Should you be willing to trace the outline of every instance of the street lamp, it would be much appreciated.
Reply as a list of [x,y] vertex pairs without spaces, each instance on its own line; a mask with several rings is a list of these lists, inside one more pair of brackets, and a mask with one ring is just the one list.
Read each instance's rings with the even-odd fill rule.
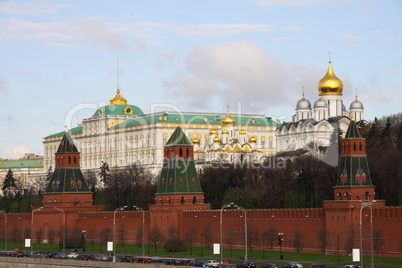
[[221,208],[220,213],[220,252],[221,258],[220,263],[223,264],[223,260],[222,243],[223,245],[222,236],[222,213],[224,209],[229,208],[232,206],[234,206],[234,204],[232,201],[231,203],[223,205]]
[[371,260],[370,267],[373,268],[374,268],[373,255],[373,231],[372,212],[372,204],[376,202],[376,200],[373,200],[368,202],[362,203],[362,205],[360,209],[360,251],[361,263],[361,267],[363,267],[363,255],[362,236],[362,212],[365,207],[369,207],[370,211],[370,217],[371,235],[370,237],[371,241]]
[[44,208],[42,207],[38,208],[32,210],[31,221],[31,254],[32,256],[33,248],[33,220],[34,212],[39,211]]
[[248,261],[247,250],[247,218],[246,209],[242,208],[243,207],[237,206],[236,205],[234,206],[238,209],[242,209],[244,210],[245,224],[245,254],[244,261],[246,262]]
[[280,247],[280,258],[282,261],[283,257],[281,251],[281,247],[283,239],[282,238],[284,234],[282,233],[278,233],[278,243]]
[[115,251],[115,216],[117,211],[122,211],[126,208],[128,207],[126,206],[122,206],[124,207],[120,207],[114,210],[113,228],[113,262],[116,262]]
[[144,258],[145,254],[145,211],[140,207],[138,207],[134,205],[133,207],[135,210],[142,211],[142,234],[143,242],[142,240],[143,250],[142,255]]
[[65,238],[66,240],[65,233],[65,211],[62,209],[55,207],[53,208],[55,209],[62,212],[63,214],[63,253],[65,253]]

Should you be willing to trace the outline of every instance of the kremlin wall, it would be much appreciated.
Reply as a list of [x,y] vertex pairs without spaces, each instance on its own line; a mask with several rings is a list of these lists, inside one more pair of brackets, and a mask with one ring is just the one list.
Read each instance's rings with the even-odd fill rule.
[[[334,188],[334,200],[324,201],[323,208],[305,209],[239,209],[222,211],[223,243],[224,248],[245,249],[245,227],[247,223],[247,243],[255,250],[269,250],[268,241],[256,241],[256,237],[263,238],[263,233],[273,227],[276,231],[284,234],[281,250],[294,252],[293,241],[296,230],[302,233],[304,245],[302,252],[321,253],[318,236],[323,231],[328,233],[326,254],[337,255],[348,255],[345,249],[345,243],[352,231],[355,233],[354,248],[360,248],[359,232],[360,210],[363,203],[372,202],[373,230],[381,229],[384,241],[380,255],[401,258],[402,224],[402,207],[385,207],[385,200],[375,200],[375,188],[372,184],[365,153],[365,139],[361,138],[354,120],[352,119],[345,137],[341,142],[340,168],[337,184]],[[192,144],[178,125],[175,131],[164,146],[165,158],[154,204],[149,204],[149,211],[120,211],[115,214],[117,244],[121,228],[125,230],[125,243],[135,244],[141,237],[143,225],[145,232],[144,243],[152,245],[149,235],[155,227],[161,231],[160,245],[168,239],[169,228],[177,229],[180,238],[185,240],[189,233],[196,231],[196,238],[193,242],[194,247],[207,247],[207,235],[211,244],[220,242],[220,210],[211,210],[210,205],[205,203],[203,194],[194,164]],[[63,228],[63,217],[65,217],[66,236],[74,227],[86,234],[86,244],[94,240],[99,243],[102,230],[109,229],[109,241],[113,241],[113,232],[114,212],[107,212],[100,206],[93,206],[91,202],[92,195],[80,170],[80,154],[66,130],[55,156],[56,168],[44,195],[42,208],[33,208],[33,213],[0,214],[0,228],[10,241],[12,229],[18,229],[29,238],[31,234],[31,224],[33,224],[34,242],[40,229],[43,233],[43,241],[46,242],[48,232],[52,227],[58,234]],[[363,237],[363,247],[364,255],[370,255],[370,209],[365,207],[362,215]],[[96,237],[89,237],[90,230],[95,230]],[[274,250],[279,251],[277,240],[275,239]],[[60,237],[56,236],[56,244]]]

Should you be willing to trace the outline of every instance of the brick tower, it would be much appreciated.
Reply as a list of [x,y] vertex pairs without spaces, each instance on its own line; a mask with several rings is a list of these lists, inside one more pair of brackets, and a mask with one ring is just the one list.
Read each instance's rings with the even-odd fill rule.
[[157,228],[161,230],[163,236],[167,238],[172,229],[176,230],[183,240],[185,223],[183,219],[183,212],[190,210],[206,210],[210,209],[210,204],[204,204],[204,193],[202,192],[199,180],[194,163],[193,152],[193,146],[180,127],[178,126],[164,147],[164,161],[159,182],[158,189],[156,195],[156,205],[149,205],[150,217],[150,227],[152,232],[153,228]]
[[66,131],[55,155],[55,170],[50,180],[43,197],[43,207],[84,207],[92,206],[92,193],[89,189],[86,181],[80,169],[80,154],[75,146],[69,133]]
[[344,139],[341,140],[340,145],[341,146],[340,151],[339,172],[338,173],[337,184],[334,188],[334,200],[375,200],[375,186],[373,186],[369,170],[365,147],[365,139],[361,137],[355,122],[352,117],[352,119]]

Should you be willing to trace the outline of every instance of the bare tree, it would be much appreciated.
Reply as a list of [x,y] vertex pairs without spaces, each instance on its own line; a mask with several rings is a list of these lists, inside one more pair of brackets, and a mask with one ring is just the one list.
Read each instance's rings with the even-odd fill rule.
[[175,246],[176,242],[175,240],[177,239],[178,235],[178,231],[173,224],[172,224],[168,230],[168,236],[171,241],[172,239],[172,251],[174,256],[175,250]]
[[318,247],[321,251],[323,255],[323,261],[325,258],[326,250],[328,246],[328,243],[329,231],[325,230],[327,229],[322,229],[324,230],[319,231],[317,238],[318,242]]
[[208,223],[205,227],[202,232],[203,237],[204,237],[206,242],[207,242],[208,253],[209,255],[211,254],[210,249],[212,237],[212,232],[210,224]]
[[293,246],[296,250],[298,254],[298,261],[299,259],[299,254],[303,248],[304,246],[304,234],[300,231],[297,228],[294,233]]
[[90,241],[92,246],[92,251],[94,251],[94,247],[95,239],[97,238],[97,234],[96,229],[95,227],[90,227],[87,233],[87,237]]
[[254,228],[254,225],[251,223],[249,223],[247,228],[248,246],[250,250],[250,255],[251,259],[253,257],[252,252],[253,254],[253,247],[259,244],[259,238],[258,229]]
[[17,244],[17,241],[21,235],[21,232],[17,227],[16,225],[11,231],[11,236],[13,240],[15,245]]
[[266,235],[266,237],[269,247],[270,245],[271,254],[271,258],[273,258],[273,250],[274,244],[276,241],[278,234],[278,228],[276,226],[272,226],[272,225],[265,231]]
[[346,237],[345,242],[345,249],[347,253],[351,254],[353,249],[355,246],[356,232],[354,228],[353,229],[353,225]]
[[141,228],[137,230],[137,236],[136,234],[137,239],[137,243],[138,247],[141,247],[143,242],[143,229]]
[[53,245],[55,241],[56,231],[53,227],[50,227],[48,231],[48,243],[52,245],[52,243]]
[[43,238],[44,232],[42,228],[43,227],[39,227],[39,230],[38,228],[35,234],[37,243],[39,244],[41,243]]
[[384,245],[385,245],[385,240],[383,236],[382,230],[379,228],[378,228],[373,231],[373,248],[376,252],[377,256],[377,263],[379,263],[379,253]]
[[153,243],[155,251],[155,255],[157,252],[157,245],[160,241],[162,237],[162,234],[160,230],[157,225],[154,225],[150,231],[149,235],[150,239],[151,242]]
[[95,204],[98,191],[98,180],[96,176],[96,172],[92,171],[86,171],[84,174],[84,176],[89,188],[92,193],[93,204]]
[[226,231],[227,235],[225,241],[226,239],[226,243],[229,245],[230,249],[230,255],[232,258],[232,252],[233,246],[235,242],[235,231],[232,226],[231,228],[230,226],[230,229]]
[[125,227],[124,226],[124,222],[122,222],[121,227],[119,230],[118,235],[119,233],[120,243],[122,248],[124,248],[125,241],[128,233]]
[[186,244],[187,242],[190,246],[190,256],[192,256],[192,252],[193,242],[198,238],[197,234],[197,230],[193,224],[190,228],[190,229],[188,232],[187,231],[185,236]]
[[103,229],[100,233],[101,243],[101,248],[103,243],[104,245],[105,243],[105,246],[110,239],[110,237],[112,232],[110,227],[107,227]]

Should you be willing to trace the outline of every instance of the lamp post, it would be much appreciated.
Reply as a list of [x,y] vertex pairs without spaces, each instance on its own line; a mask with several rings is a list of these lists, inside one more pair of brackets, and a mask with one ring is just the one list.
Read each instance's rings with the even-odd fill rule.
[[31,221],[31,254],[32,256],[33,248],[33,220],[34,212],[39,211],[44,207],[39,207],[41,208],[37,208],[32,210]]
[[278,243],[280,247],[280,258],[282,261],[283,257],[281,251],[281,247],[283,239],[282,238],[284,234],[282,233],[278,233]]
[[221,256],[220,263],[223,264],[223,256],[222,247],[223,241],[222,236],[223,238],[222,233],[222,213],[224,209],[229,208],[232,206],[234,206],[234,204],[232,201],[231,203],[223,205],[221,208],[220,213],[220,254]]
[[115,251],[115,216],[117,211],[122,211],[126,208],[128,207],[126,206],[122,206],[124,207],[120,207],[114,210],[113,225],[113,262],[116,262]]
[[239,206],[235,205],[234,206],[238,209],[242,209],[244,210],[245,226],[245,252],[244,261],[246,262],[248,261],[247,250],[247,218],[246,209],[243,208]]
[[372,204],[376,202],[376,200],[373,200],[368,202],[362,203],[362,205],[360,209],[360,251],[361,263],[361,267],[363,267],[363,255],[362,236],[362,212],[365,207],[369,207],[370,211],[370,218],[371,232],[370,236],[371,244],[371,260],[370,267],[373,268],[374,268],[373,255],[373,235],[372,237],[373,231],[372,212]]
[[55,209],[62,212],[63,214],[63,253],[65,253],[65,237],[66,239],[65,234],[65,211],[62,209],[55,207],[53,208]]
[[142,240],[143,249],[142,256],[145,256],[145,212],[141,207],[133,206],[134,209],[140,211],[142,211],[142,234],[143,242]]

